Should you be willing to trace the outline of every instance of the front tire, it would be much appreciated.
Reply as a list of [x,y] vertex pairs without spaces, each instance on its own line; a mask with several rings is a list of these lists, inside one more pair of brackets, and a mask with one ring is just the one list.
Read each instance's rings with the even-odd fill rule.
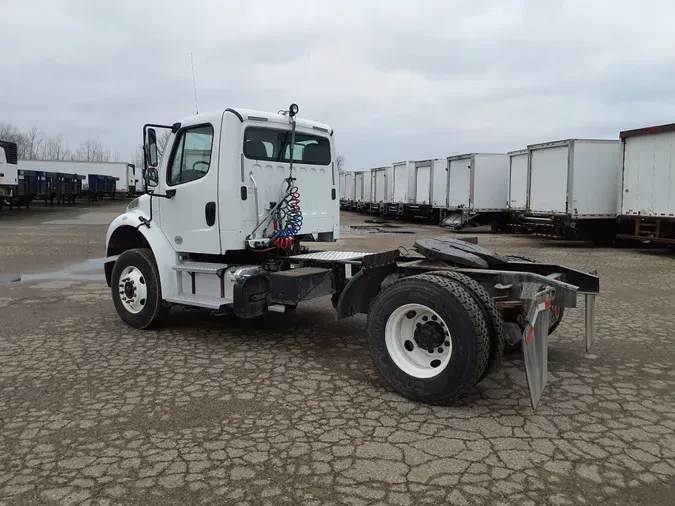
[[114,264],[111,279],[111,288],[113,301],[118,314],[123,321],[130,326],[139,329],[145,329],[155,327],[161,324],[171,309],[163,304],[159,275],[151,249],[130,249],[121,254]]
[[478,382],[486,368],[489,356],[489,334],[483,314],[471,295],[459,284],[450,279],[428,274],[423,274],[400,279],[382,290],[373,303],[368,319],[368,342],[371,356],[378,371],[400,395],[418,402],[429,404],[444,404],[457,398]]

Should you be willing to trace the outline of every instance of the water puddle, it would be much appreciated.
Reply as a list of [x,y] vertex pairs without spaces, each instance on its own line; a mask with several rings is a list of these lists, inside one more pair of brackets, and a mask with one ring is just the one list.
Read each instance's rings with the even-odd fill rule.
[[56,280],[75,281],[85,281],[100,282],[105,281],[105,277],[103,269],[105,258],[96,258],[87,260],[66,266],[56,270],[48,272],[25,274],[6,274],[0,273],[0,284],[19,282],[52,281]]
[[401,225],[394,225],[389,223],[376,220],[366,220],[367,225],[352,225],[343,227],[346,231],[361,234],[414,234],[415,231],[403,229]]
[[44,225],[109,225],[114,219],[118,217],[120,213],[116,212],[86,212],[70,218],[50,220],[42,223]]

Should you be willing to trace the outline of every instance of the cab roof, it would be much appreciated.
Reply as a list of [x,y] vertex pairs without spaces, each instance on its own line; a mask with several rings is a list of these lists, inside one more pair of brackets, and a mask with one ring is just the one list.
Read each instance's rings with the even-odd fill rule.
[[[183,118],[180,122],[182,124],[193,124],[197,118],[201,121],[216,121],[226,113],[230,113],[238,117],[241,122],[250,120],[255,121],[267,122],[279,125],[289,126],[289,120],[287,115],[243,108],[228,108],[226,109],[211,111]],[[333,134],[333,130],[329,125],[322,123],[306,119],[300,116],[296,116],[296,126],[300,128],[312,129],[322,131],[331,135]]]

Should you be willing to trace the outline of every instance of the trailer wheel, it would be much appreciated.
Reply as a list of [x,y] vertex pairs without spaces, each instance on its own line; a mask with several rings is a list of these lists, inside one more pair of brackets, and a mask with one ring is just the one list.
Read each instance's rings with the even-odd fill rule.
[[163,303],[158,271],[151,250],[142,248],[128,250],[121,254],[114,264],[111,279],[111,286],[113,300],[116,310],[123,321],[132,327],[139,329],[144,329],[158,326],[169,313],[170,308]]
[[393,283],[381,291],[374,301],[368,317],[368,342],[371,356],[379,373],[390,383],[396,392],[407,398],[429,404],[444,404],[458,397],[478,382],[487,365],[489,353],[489,334],[483,313],[470,294],[458,283],[450,279],[430,274],[423,274],[404,278]]
[[488,328],[490,343],[489,356],[486,368],[479,381],[481,381],[491,373],[499,364],[503,356],[506,345],[505,338],[503,332],[503,320],[501,312],[497,307],[493,298],[483,286],[473,279],[463,274],[452,271],[436,271],[429,274],[438,275],[450,279],[461,285],[472,297],[481,310]]

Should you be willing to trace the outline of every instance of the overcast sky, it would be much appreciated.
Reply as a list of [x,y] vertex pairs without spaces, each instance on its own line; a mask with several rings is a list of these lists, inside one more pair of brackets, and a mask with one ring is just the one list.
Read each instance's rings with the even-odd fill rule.
[[356,170],[408,159],[426,159],[473,151],[510,151],[532,143],[572,137],[616,138],[619,130],[675,121],[675,2],[664,0],[428,0],[339,0],[234,1],[224,0],[160,1],[129,0],[2,0],[0,43],[0,120],[28,129],[35,122],[49,134],[61,134],[73,148],[88,137],[96,138],[130,160],[141,138],[141,126],[147,122],[171,122],[195,112],[189,53],[194,53],[199,110],[240,107],[275,111],[296,101],[301,115],[334,126],[338,151],[346,155],[346,169]]

